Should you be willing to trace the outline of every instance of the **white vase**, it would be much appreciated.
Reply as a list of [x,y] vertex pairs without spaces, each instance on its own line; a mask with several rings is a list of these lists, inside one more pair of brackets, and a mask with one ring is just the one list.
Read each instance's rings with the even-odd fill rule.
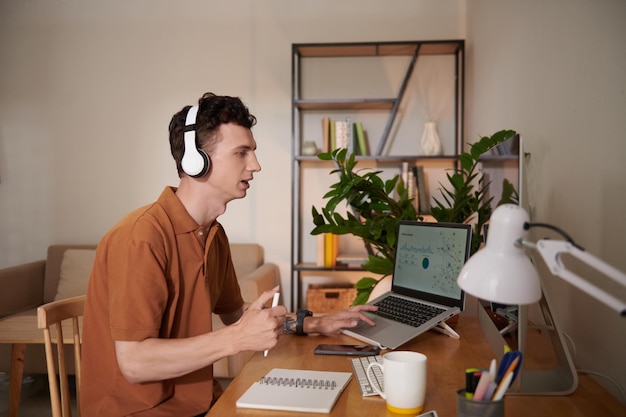
[[305,141],[303,144],[301,152],[303,156],[312,156],[317,155],[318,151],[316,144],[314,141]]
[[437,131],[435,122],[426,122],[420,144],[421,146],[422,155],[430,156],[443,154],[443,148],[439,137]]

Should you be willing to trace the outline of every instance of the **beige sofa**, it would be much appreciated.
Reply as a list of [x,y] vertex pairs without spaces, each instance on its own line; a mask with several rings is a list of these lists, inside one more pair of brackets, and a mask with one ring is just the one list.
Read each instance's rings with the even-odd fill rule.
[[[84,293],[95,254],[95,245],[53,245],[48,248],[47,259],[7,268],[0,270],[0,322],[32,315],[32,322],[35,327],[36,307],[51,300]],[[231,243],[231,251],[234,265],[243,296],[246,301],[253,301],[264,291],[272,288],[280,283],[279,269],[275,264],[265,263],[263,248],[257,244],[249,244]],[[214,375],[219,378],[232,378],[238,373],[243,365],[251,356],[251,352],[244,352],[221,360],[214,365]],[[26,348],[24,367],[24,374],[46,373],[43,345],[28,344]],[[9,372],[11,360],[11,344],[0,344],[0,372]],[[223,326],[218,317],[214,315],[213,320],[214,330]]]

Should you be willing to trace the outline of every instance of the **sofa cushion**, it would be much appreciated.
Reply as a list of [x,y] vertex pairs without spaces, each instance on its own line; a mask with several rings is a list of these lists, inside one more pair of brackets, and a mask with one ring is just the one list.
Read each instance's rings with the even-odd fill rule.
[[264,251],[261,245],[253,243],[230,243],[230,249],[235,271],[238,277],[243,277],[251,273],[264,263]]
[[88,282],[95,258],[96,250],[86,249],[67,249],[64,254],[61,264],[60,273],[60,278],[55,298],[57,300],[86,294]]
[[56,295],[60,278],[61,263],[62,263],[64,253],[69,249],[96,249],[96,245],[80,244],[59,244],[57,245],[51,245],[48,247],[47,256],[45,263],[44,290],[44,294],[43,303],[53,302]]

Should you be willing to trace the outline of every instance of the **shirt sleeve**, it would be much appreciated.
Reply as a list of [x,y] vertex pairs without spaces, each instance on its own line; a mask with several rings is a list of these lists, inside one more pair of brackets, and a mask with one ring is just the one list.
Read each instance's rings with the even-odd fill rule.
[[113,340],[124,340],[139,341],[151,337],[158,337],[161,323],[168,297],[168,291],[163,260],[148,243],[143,241],[137,242],[131,240],[128,244],[116,244],[111,247],[109,254],[114,260],[110,261],[109,282],[110,324]]

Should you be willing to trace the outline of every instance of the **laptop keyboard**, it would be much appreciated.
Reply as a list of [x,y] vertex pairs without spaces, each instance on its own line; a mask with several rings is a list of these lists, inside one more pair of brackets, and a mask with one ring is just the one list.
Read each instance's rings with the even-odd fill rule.
[[[353,370],[361,391],[362,396],[369,396],[378,395],[376,391],[375,391],[367,378],[366,373],[367,368],[370,363],[375,362],[382,363],[382,355],[375,355],[373,356],[366,356],[351,359]],[[374,383],[380,391],[383,391],[383,375],[379,367],[374,367],[371,372],[370,375],[374,377]]]
[[415,327],[418,327],[440,313],[444,311],[444,309],[405,299],[393,296],[388,296],[373,305],[378,306],[377,315]]

